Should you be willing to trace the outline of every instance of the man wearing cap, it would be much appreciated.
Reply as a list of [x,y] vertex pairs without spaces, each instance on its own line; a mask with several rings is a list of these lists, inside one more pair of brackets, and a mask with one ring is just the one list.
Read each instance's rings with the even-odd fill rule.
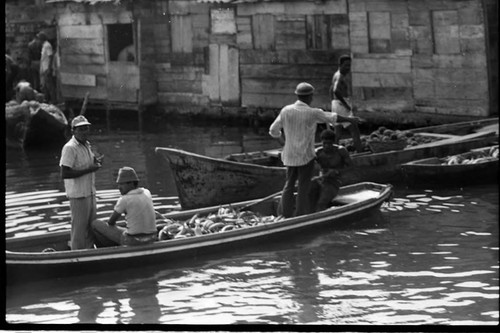
[[[310,105],[313,99],[314,87],[308,83],[302,82],[297,85],[295,92],[298,99],[295,103],[283,107],[277,117],[271,125],[269,132],[272,137],[278,138],[283,145],[282,134],[284,137],[284,146],[281,158],[287,169],[286,174],[286,181],[283,190],[280,206],[284,217],[298,216],[311,212],[311,208],[309,204],[309,194],[314,165],[315,154],[314,141],[317,125],[319,123],[330,123],[334,124],[338,121],[343,122],[358,123],[361,119],[357,117],[348,117],[310,107]],[[294,187],[298,179],[298,188],[294,215]]]
[[[138,245],[151,243],[157,240],[156,217],[163,217],[154,208],[151,194],[149,190],[138,186],[139,179],[134,169],[130,167],[121,167],[116,181],[121,195],[115,206],[112,214],[107,222],[102,220],[93,220],[92,227],[100,246],[127,245]],[[117,220],[123,215],[124,213],[127,224],[126,228],[120,227],[116,225]]]
[[[347,75],[349,74],[351,67],[351,57],[348,55],[342,55],[339,59],[339,67],[332,77],[332,83],[330,91],[330,97],[332,100],[331,107],[333,112],[345,116],[353,116],[353,110],[348,98],[349,94],[349,87],[347,79]],[[354,147],[359,154],[363,151],[362,147],[359,128],[356,123],[342,122],[338,122],[334,128],[336,136],[336,144],[338,144],[342,134],[343,129],[347,129],[350,133],[353,139]]]
[[90,223],[96,218],[96,200],[95,177],[94,173],[101,167],[102,159],[97,159],[92,151],[88,136],[91,125],[85,117],[81,115],[74,118],[71,123],[73,136],[64,146],[62,149],[60,161],[61,175],[63,179],[67,196],[69,200],[71,215],[71,250],[92,248],[94,245],[94,236],[91,230]]

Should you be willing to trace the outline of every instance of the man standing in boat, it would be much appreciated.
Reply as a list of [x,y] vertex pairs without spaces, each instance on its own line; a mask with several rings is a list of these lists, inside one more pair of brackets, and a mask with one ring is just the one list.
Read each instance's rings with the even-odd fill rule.
[[[332,99],[331,110],[339,115],[350,117],[354,116],[352,106],[349,101],[349,86],[347,76],[350,72],[351,68],[351,57],[347,55],[342,55],[339,59],[339,67],[332,77],[332,84],[330,88],[330,98]],[[351,134],[356,152],[361,153],[363,149],[361,142],[359,129],[356,123],[344,122],[338,122],[334,127],[336,138],[336,144],[338,144],[344,129],[347,129]]]
[[[151,243],[157,240],[156,217],[163,218],[161,214],[155,211],[151,194],[149,190],[138,186],[139,179],[134,169],[129,166],[120,168],[116,182],[122,196],[118,200],[108,221],[100,220],[96,220],[92,222],[92,227],[97,239],[99,246],[132,245],[138,245]],[[120,227],[115,224],[121,216],[125,214],[127,224],[126,228]]]
[[[272,137],[279,139],[284,146],[281,158],[286,169],[286,179],[280,204],[281,214],[285,217],[297,216],[309,213],[311,210],[309,197],[311,180],[313,174],[315,154],[314,140],[317,124],[322,123],[334,124],[338,121],[357,124],[361,119],[357,117],[349,117],[323,111],[322,109],[309,107],[313,99],[314,88],[310,83],[302,82],[297,85],[295,92],[298,99],[295,103],[285,106],[271,125],[269,132]],[[294,189],[296,181],[298,181],[298,188],[294,215]]]
[[96,217],[96,201],[95,172],[101,168],[102,159],[96,158],[92,151],[88,137],[91,125],[85,117],[81,115],[74,118],[71,123],[73,135],[71,139],[66,143],[62,149],[60,162],[61,172],[70,206],[71,216],[71,250],[92,248],[94,245],[94,236],[91,230],[91,223]]

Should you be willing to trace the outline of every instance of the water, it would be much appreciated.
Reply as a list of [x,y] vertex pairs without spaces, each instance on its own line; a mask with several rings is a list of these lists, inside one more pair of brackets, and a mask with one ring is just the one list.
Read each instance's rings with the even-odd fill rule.
[[[394,198],[373,215],[344,227],[315,230],[269,244],[263,244],[191,260],[92,275],[13,287],[6,290],[6,321],[12,323],[97,323],[225,324],[430,325],[497,325],[499,321],[498,293],[498,186],[494,184],[462,188],[408,189],[401,185],[396,185]],[[235,152],[272,148],[277,146],[264,129],[159,123],[152,128],[138,131],[134,124],[126,122],[108,126],[93,126],[96,131],[92,139],[97,149],[106,155],[103,168],[96,175],[99,217],[108,217],[119,194],[114,183],[118,168],[127,165],[137,169],[142,185],[152,190],[156,208],[162,212],[179,208],[174,184],[168,168],[154,153],[155,146],[170,146],[216,157]],[[6,236],[48,232],[68,228],[69,208],[59,176],[58,160],[61,152],[59,148],[35,152],[7,151],[6,176]]]

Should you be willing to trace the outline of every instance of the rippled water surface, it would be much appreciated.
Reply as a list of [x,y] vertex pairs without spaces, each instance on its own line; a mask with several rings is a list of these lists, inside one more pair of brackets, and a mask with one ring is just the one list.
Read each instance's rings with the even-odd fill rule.
[[[314,230],[268,244],[261,244],[186,261],[159,263],[155,266],[136,268],[6,288],[6,321],[12,323],[99,323],[226,324],[346,324],[409,325],[432,324],[463,325],[497,325],[499,321],[498,284],[498,186],[493,184],[463,188],[408,189],[402,185],[396,185],[393,199],[374,214],[351,224]],[[171,146],[217,157],[233,152],[248,151],[276,147],[264,128],[257,129],[213,126],[195,126],[183,123],[139,131],[131,125],[123,124],[111,128],[97,125],[92,140],[98,150],[106,156],[103,168],[97,173],[98,213],[100,217],[109,216],[119,195],[114,183],[118,168],[127,164],[137,169],[142,185],[152,190],[156,208],[162,212],[180,208],[169,169],[154,153],[154,146]],[[7,151],[6,178],[6,236],[34,234],[69,229],[69,208],[59,176],[58,164],[60,148],[29,152]]]

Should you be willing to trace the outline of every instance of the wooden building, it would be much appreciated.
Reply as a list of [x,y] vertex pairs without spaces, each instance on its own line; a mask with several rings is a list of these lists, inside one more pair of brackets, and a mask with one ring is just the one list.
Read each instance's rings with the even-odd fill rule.
[[154,53],[153,43],[155,39],[150,38],[153,32],[151,1],[130,1],[126,2],[112,1],[71,1],[47,0],[46,3],[56,8],[56,17],[60,57],[59,78],[61,94],[65,100],[82,99],[86,92],[90,93],[90,103],[103,105],[107,107],[139,109],[144,106],[155,104],[157,100],[157,85],[155,80]]
[[[167,112],[247,115],[261,109],[275,110],[295,100],[293,91],[298,82],[307,81],[317,87],[313,105],[330,109],[328,89],[340,55],[349,53],[353,59],[351,80],[354,104],[359,110],[383,112],[476,116],[498,115],[498,3],[494,0],[188,0],[46,0],[45,10],[53,11],[57,27],[60,56],[60,82],[62,97],[82,99],[86,91],[90,92],[91,102],[140,108],[146,105],[157,104]],[[119,50],[131,44],[136,54],[133,61],[118,59]]]

